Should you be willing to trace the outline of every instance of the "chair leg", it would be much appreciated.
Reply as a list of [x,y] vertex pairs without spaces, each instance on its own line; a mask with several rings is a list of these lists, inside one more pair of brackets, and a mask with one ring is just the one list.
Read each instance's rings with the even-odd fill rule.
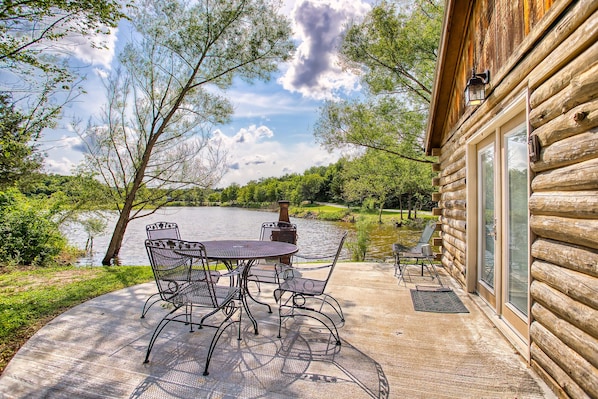
[[[320,310],[316,310],[315,308],[309,308],[301,306],[297,307],[293,304],[297,302],[295,299],[296,295],[293,295],[284,302],[281,301],[279,308],[279,327],[278,338],[282,337],[281,332],[282,320],[283,318],[300,316],[310,318],[319,322],[325,327],[326,327],[335,340],[335,345],[341,345],[341,342],[337,327],[333,320],[326,314],[320,311],[324,304],[325,303],[329,304],[344,322],[344,316],[342,316],[342,310],[338,304],[339,308],[338,309],[325,299],[311,297],[324,303],[320,306]],[[300,313],[295,312],[296,308],[308,311],[317,314],[325,320],[310,314]],[[289,314],[283,315],[283,308],[290,308]],[[330,298],[336,303],[339,303],[332,297],[328,295],[326,296]],[[297,296],[302,298],[300,302],[305,304],[303,296]],[[289,302],[293,303],[289,306]]]
[[[141,318],[144,319],[146,314],[152,306],[156,303],[161,301],[161,298],[158,296],[161,294],[159,293],[155,293],[148,297],[144,304],[142,311]],[[156,297],[157,296],[159,297],[158,299],[154,299],[148,307],[148,304],[152,298]]]
[[239,325],[239,340],[240,338],[240,327],[241,323],[240,320],[240,316],[238,321],[229,321],[233,315],[237,310],[242,311],[234,305],[232,305],[229,311],[225,311],[226,317],[223,321],[218,327],[212,338],[208,352],[207,356],[204,370],[203,375],[205,376],[209,375],[209,365],[216,345],[224,331],[231,325],[238,323]]
[[174,318],[170,318],[171,315],[180,309],[182,305],[178,305],[159,322],[153,333],[149,343],[145,358],[144,363],[149,363],[149,356],[152,349],[159,335],[169,322],[174,321]]

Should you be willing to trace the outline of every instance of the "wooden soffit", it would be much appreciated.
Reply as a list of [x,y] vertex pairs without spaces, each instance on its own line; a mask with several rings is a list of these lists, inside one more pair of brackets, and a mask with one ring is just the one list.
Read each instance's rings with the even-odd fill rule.
[[455,87],[455,77],[459,76],[457,69],[461,58],[468,25],[474,2],[469,0],[448,0],[446,4],[443,25],[443,29],[439,49],[439,55],[436,67],[435,77],[425,142],[426,153],[431,156],[433,148],[440,148],[443,134],[451,105],[451,97]]

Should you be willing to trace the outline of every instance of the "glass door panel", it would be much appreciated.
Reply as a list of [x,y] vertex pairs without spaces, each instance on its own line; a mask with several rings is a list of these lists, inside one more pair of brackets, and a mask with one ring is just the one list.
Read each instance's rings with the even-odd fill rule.
[[481,254],[483,255],[481,261],[481,280],[491,288],[494,288],[494,283],[495,269],[494,265],[495,257],[495,249],[494,240],[496,235],[495,230],[494,193],[494,152],[492,147],[488,147],[479,152],[480,162],[481,179],[480,181],[481,185],[480,190],[481,197],[480,220],[482,224],[481,235]]
[[478,229],[477,239],[478,271],[478,277],[477,290],[480,295],[493,305],[496,303],[495,292],[496,262],[496,219],[495,200],[496,196],[495,189],[495,153],[493,137],[492,137],[480,143],[477,153],[478,211],[477,219]]
[[504,136],[505,158],[505,177],[504,186],[506,203],[505,208],[505,254],[506,280],[505,299],[506,303],[511,305],[525,317],[528,313],[528,177],[527,154],[527,133],[525,124],[520,124]]

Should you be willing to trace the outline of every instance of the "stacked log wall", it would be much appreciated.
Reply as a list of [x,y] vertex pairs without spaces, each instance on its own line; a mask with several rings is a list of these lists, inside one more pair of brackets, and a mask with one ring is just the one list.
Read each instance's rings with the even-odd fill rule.
[[[466,143],[524,90],[529,94],[528,113],[529,133],[537,137],[541,149],[539,159],[530,163],[531,179],[529,206],[531,238],[530,297],[530,362],[560,396],[575,398],[598,398],[598,16],[598,3],[590,1],[564,1],[555,3],[552,20],[544,22],[544,33],[531,33],[500,68],[492,83],[492,94],[475,112],[462,106],[462,90],[455,90],[450,102],[453,106],[447,120],[449,129],[445,131],[439,151],[439,174],[438,179],[442,228],[442,264],[464,287],[467,283],[466,241],[467,189],[466,174]],[[460,70],[471,61],[462,58]]]
[[[568,40],[555,47],[548,57],[529,74],[529,114],[530,134],[537,137],[541,149],[539,159],[530,165],[533,174],[529,204],[530,216],[530,228],[535,238],[530,249],[532,258],[530,294],[531,298],[530,355],[532,366],[556,385],[558,391],[571,398],[598,397],[598,40],[598,14],[594,10],[575,29]],[[571,21],[575,16],[567,16]]]

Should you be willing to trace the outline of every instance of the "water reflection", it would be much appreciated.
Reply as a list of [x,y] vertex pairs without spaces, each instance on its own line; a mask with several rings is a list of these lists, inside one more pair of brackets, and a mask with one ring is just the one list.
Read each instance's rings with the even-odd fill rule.
[[[148,261],[144,246],[146,237],[145,226],[150,223],[165,221],[177,223],[183,239],[202,241],[221,239],[259,239],[261,222],[278,220],[278,212],[222,207],[175,207],[162,209],[151,215],[131,221],[126,231],[119,257],[120,265],[147,265]],[[302,254],[313,255],[334,252],[338,245],[338,241],[345,230],[350,232],[349,241],[355,233],[355,227],[353,223],[331,222],[291,217],[291,222],[297,224],[298,236],[298,245]],[[376,226],[371,233],[371,241],[367,256],[369,260],[382,261],[392,256],[392,243],[399,241],[409,243],[417,240],[419,233],[397,228],[392,224]],[[100,265],[117,219],[117,212],[105,212],[107,227],[104,234],[94,237],[93,252],[89,257],[81,259],[79,263],[86,265]],[[71,245],[84,249],[88,237],[82,226],[78,224],[64,226],[64,231]],[[350,253],[345,249],[343,259],[351,259]]]

